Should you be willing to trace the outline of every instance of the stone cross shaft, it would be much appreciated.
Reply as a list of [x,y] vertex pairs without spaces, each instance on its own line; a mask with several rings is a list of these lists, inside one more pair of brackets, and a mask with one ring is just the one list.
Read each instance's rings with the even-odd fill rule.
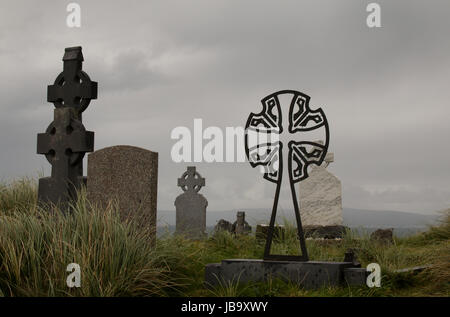
[[201,188],[201,187],[205,186],[205,178],[202,178],[196,171],[196,167],[190,166],[191,167],[187,167],[187,171],[182,175],[182,177],[178,179],[178,186],[182,188],[183,191],[194,192],[198,192]]
[[47,159],[52,166],[52,172],[51,176],[55,178],[66,178],[74,181],[78,174],[78,170],[74,167],[83,159],[85,152],[92,152],[94,147],[94,132],[86,131],[81,122],[73,118],[74,116],[71,108],[58,108],[54,110],[54,120],[50,125],[45,133],[38,134],[37,147],[37,153],[46,155]]

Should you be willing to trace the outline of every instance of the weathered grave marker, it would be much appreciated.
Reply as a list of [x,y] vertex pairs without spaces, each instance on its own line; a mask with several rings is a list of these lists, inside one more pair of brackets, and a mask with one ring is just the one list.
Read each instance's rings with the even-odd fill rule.
[[88,170],[87,197],[90,202],[103,208],[112,203],[116,203],[119,209],[121,218],[125,220],[131,217],[138,218],[144,225],[148,226],[156,234],[157,192],[158,164],[158,153],[137,147],[120,145],[122,146],[113,146],[96,151],[88,155]]
[[195,166],[189,166],[178,181],[178,186],[185,192],[178,196],[175,201],[176,211],[176,234],[182,235],[187,238],[196,239],[200,239],[206,237],[206,209],[208,202],[204,196],[198,193],[203,186],[205,186],[205,180],[196,170]]
[[[299,183],[299,197],[303,227],[304,229],[305,237],[322,238],[329,239],[342,238],[347,228],[343,224],[342,201],[342,189],[341,182],[337,177],[327,170],[330,163],[334,162],[334,153],[327,153],[323,163],[319,166],[312,166],[308,178]],[[323,144],[322,140],[317,142]]]
[[333,153],[328,153],[322,165],[312,167],[308,178],[299,183],[300,202],[302,218],[302,222],[304,226],[341,226],[343,222],[342,209],[342,194],[341,181],[326,169],[329,164],[334,161]]
[[222,231],[227,231],[235,235],[243,235],[248,234],[252,232],[252,228],[245,219],[245,212],[243,211],[238,211],[236,217],[236,222],[232,223],[226,220],[222,219],[219,220],[214,229],[215,234],[216,233]]
[[76,199],[76,191],[87,181],[83,176],[83,159],[86,153],[94,150],[94,132],[87,131],[82,123],[82,113],[88,106],[91,100],[97,98],[97,83],[90,80],[89,76],[82,70],[83,55],[81,47],[66,48],[63,59],[64,65],[63,72],[58,75],[53,85],[48,86],[48,93],[47,100],[55,105],[54,120],[48,127],[45,133],[38,134],[37,143],[37,153],[45,155],[52,167],[51,177],[39,178],[38,199],[40,203],[49,203],[60,206],[62,210],[65,210],[70,200]]
[[237,214],[237,218],[235,222],[233,223],[232,228],[232,232],[237,235],[239,235],[251,233],[252,229],[252,228],[245,219],[245,212],[243,211],[238,211]]
[[222,232],[224,231],[232,233],[232,229],[233,225],[232,223],[224,219],[220,219],[217,223],[214,228],[214,233]]
[[390,229],[378,229],[370,234],[370,241],[374,242],[375,241],[386,244],[390,244],[394,243],[394,237],[393,233],[394,229],[392,228],[388,228]]

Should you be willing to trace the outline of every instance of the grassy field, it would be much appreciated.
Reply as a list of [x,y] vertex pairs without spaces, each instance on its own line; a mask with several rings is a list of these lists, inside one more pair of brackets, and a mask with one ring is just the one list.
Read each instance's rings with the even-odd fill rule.
[[[337,241],[308,240],[307,245],[311,260],[343,260],[345,251],[352,247],[363,267],[372,262],[379,263],[382,269],[381,288],[355,287],[338,287],[307,291],[297,286],[277,280],[271,280],[266,283],[240,285],[236,282],[209,290],[203,286],[204,266],[208,263],[219,262],[225,258],[260,258],[263,253],[263,244],[257,242],[253,235],[234,237],[227,233],[222,233],[203,241],[190,241],[167,234],[157,239],[156,246],[152,246],[150,233],[139,224],[138,218],[122,223],[113,205],[104,211],[91,206],[83,193],[73,207],[73,212],[67,216],[38,207],[36,203],[36,181],[24,179],[7,185],[0,185],[0,296],[449,296],[450,285],[450,213],[443,214],[442,224],[416,236],[395,239],[394,244],[387,245],[371,242],[367,237],[348,232],[343,240]],[[287,223],[287,233],[284,240],[275,242],[273,251],[282,254],[294,254],[297,246],[294,228]],[[66,266],[73,261],[81,266],[81,287],[69,289],[66,284]],[[426,264],[433,266],[417,274],[393,272],[398,269]]]

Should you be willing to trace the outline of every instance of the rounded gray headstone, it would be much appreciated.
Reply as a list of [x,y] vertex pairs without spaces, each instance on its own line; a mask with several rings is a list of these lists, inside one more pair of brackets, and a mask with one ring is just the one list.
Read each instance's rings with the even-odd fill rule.
[[151,230],[156,234],[157,190],[158,164],[158,153],[137,147],[120,145],[122,146],[114,146],[95,151],[88,156],[88,170],[87,193],[88,200],[96,205],[104,207],[109,203],[113,202],[117,203],[120,211],[121,218],[125,219],[136,216],[150,226]]

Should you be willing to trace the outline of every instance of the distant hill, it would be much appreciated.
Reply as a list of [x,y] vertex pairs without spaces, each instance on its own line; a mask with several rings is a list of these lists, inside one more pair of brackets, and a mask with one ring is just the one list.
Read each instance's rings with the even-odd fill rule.
[[[376,228],[423,228],[436,223],[438,219],[439,215],[426,215],[408,212],[377,210],[370,210],[347,208],[343,208],[344,225],[351,227]],[[259,223],[268,223],[270,218],[270,210],[260,209],[246,209],[246,219],[250,225],[254,226]],[[218,220],[223,219],[233,222],[236,218],[236,211],[207,211],[207,227],[215,226]],[[170,226],[175,225],[175,211],[166,211],[162,210],[158,212],[158,226]],[[293,216],[293,212],[280,211],[277,217],[277,223],[283,223],[283,219],[294,220]]]
[[424,227],[438,223],[437,222],[440,215],[428,215],[406,212],[379,210],[364,210],[360,209],[344,208],[343,212],[344,224],[350,227],[383,228],[387,228],[391,227],[398,228],[407,228]]

